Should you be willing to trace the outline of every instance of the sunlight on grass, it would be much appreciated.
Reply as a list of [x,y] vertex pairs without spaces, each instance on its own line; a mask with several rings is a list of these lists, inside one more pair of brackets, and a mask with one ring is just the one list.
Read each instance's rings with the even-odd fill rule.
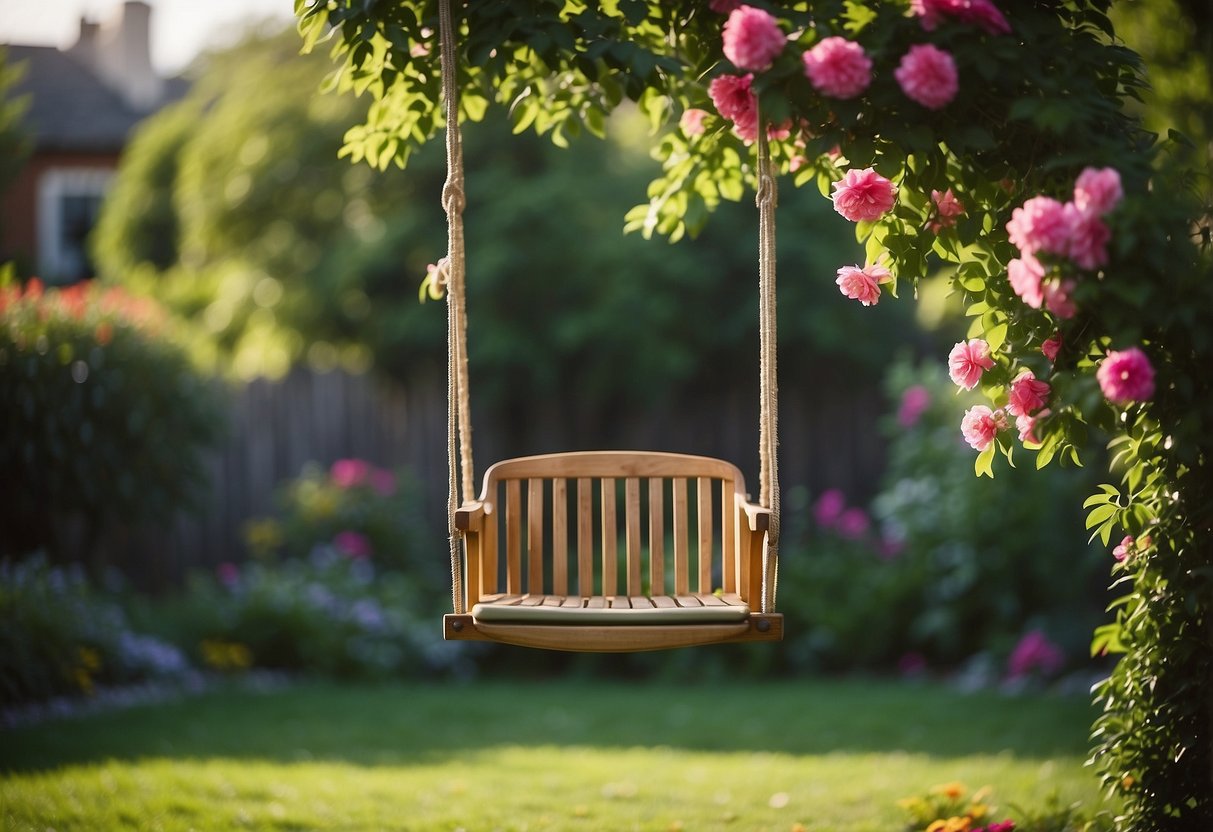
[[1069,698],[964,696],[935,688],[821,683],[671,687],[494,684],[467,687],[385,688],[304,687],[272,695],[231,694],[13,732],[0,753],[4,829],[155,829],[628,830],[790,830],[798,823],[808,830],[890,830],[904,821],[896,800],[950,780],[995,787],[995,803],[1038,804],[1053,790],[1065,800],[1095,800],[1095,783],[1082,767],[1087,703]]

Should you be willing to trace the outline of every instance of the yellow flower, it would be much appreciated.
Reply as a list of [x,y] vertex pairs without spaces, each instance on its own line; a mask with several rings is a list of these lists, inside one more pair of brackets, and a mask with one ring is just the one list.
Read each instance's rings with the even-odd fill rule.
[[244,531],[245,543],[254,555],[261,555],[268,554],[283,544],[284,536],[280,524],[272,518],[249,521],[245,526]]
[[966,811],[966,814],[973,819],[980,819],[986,816],[989,812],[989,807],[983,803],[972,803]]
[[963,816],[954,816],[945,820],[941,819],[933,821],[927,828],[926,832],[966,832],[970,829],[971,819]]
[[205,663],[218,670],[224,671],[245,669],[252,665],[253,657],[251,650],[245,645],[235,642],[228,642],[216,639],[212,640],[208,639],[201,642],[201,649]]
[[87,671],[94,672],[101,668],[101,657],[98,651],[92,648],[82,647],[78,647],[78,657],[82,667]]

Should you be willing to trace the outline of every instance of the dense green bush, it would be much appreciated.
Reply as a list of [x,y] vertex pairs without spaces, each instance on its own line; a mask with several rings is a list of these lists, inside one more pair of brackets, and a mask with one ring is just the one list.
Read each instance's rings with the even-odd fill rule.
[[253,667],[287,670],[345,678],[357,677],[416,676],[459,668],[464,651],[443,643],[438,622],[422,613],[427,601],[414,579],[400,571],[378,571],[368,558],[344,553],[329,545],[320,545],[304,558],[249,563],[241,567],[228,563],[221,564],[215,576],[196,574],[184,595],[144,605],[143,616],[149,626],[171,638],[196,657],[201,665],[226,672]]
[[783,597],[797,599],[786,607],[792,659],[830,667],[950,667],[983,652],[1014,677],[1030,670],[1047,675],[1061,668],[1054,652],[1060,649],[1072,667],[1086,655],[1090,632],[1102,612],[1100,576],[1112,561],[1105,547],[1084,545],[1079,498],[1091,488],[1090,477],[1079,469],[1009,469],[995,479],[972,479],[972,450],[958,438],[955,426],[974,396],[959,393],[939,368],[899,363],[889,373],[888,389],[897,410],[886,419],[890,458],[882,489],[867,512],[832,490],[817,496],[811,513],[802,492],[798,509],[805,539],[784,557],[780,573]]
[[89,694],[99,685],[128,683],[177,675],[190,668],[183,654],[174,646],[159,639],[132,631],[120,606],[91,587],[79,566],[67,569],[50,566],[44,557],[37,556],[23,561],[0,560],[0,704],[9,705],[44,700],[57,695]]
[[162,315],[153,303],[118,290],[81,284],[65,289],[44,289],[36,279],[24,287],[0,283],[0,479],[11,485],[0,505],[0,555],[27,552],[41,547],[56,555],[69,549],[68,529],[73,527],[85,546],[92,546],[109,530],[130,526],[148,518],[164,518],[190,501],[205,480],[200,451],[217,438],[221,423],[213,392],[191,367],[181,349],[164,337],[159,324]]

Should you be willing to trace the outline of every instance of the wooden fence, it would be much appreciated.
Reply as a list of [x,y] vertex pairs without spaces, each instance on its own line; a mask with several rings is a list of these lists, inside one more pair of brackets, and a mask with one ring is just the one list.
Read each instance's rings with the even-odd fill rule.
[[[422,483],[427,512],[439,532],[445,524],[446,474],[446,403],[443,383],[418,384],[407,390],[366,375],[296,371],[280,382],[258,380],[230,392],[228,437],[208,458],[211,491],[198,512],[139,535],[137,564],[142,583],[151,588],[175,584],[192,568],[212,568],[222,561],[243,559],[242,530],[248,519],[273,514],[275,491],[311,463],[326,467],[339,458],[362,458],[384,467],[408,467]],[[509,456],[586,448],[664,450],[717,456],[739,464],[753,493],[757,491],[757,390],[723,388],[657,413],[641,414],[587,435],[570,415],[566,402],[541,402],[509,434],[479,417],[474,438],[478,476],[491,461]],[[837,486],[856,499],[872,495],[885,453],[876,424],[884,408],[875,385],[855,390],[815,380],[812,389],[829,391],[824,396],[796,384],[786,384],[781,392],[781,479],[785,490],[806,485],[812,493]]]

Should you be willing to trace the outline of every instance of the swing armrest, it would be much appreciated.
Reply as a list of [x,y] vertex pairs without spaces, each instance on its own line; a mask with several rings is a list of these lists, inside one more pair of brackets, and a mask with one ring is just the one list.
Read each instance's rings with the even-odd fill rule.
[[480,531],[483,526],[485,516],[491,512],[491,508],[481,501],[468,501],[455,511],[455,527],[462,531]]
[[741,495],[737,495],[736,501],[738,508],[747,516],[749,531],[759,533],[768,531],[771,511],[769,509],[747,501]]

